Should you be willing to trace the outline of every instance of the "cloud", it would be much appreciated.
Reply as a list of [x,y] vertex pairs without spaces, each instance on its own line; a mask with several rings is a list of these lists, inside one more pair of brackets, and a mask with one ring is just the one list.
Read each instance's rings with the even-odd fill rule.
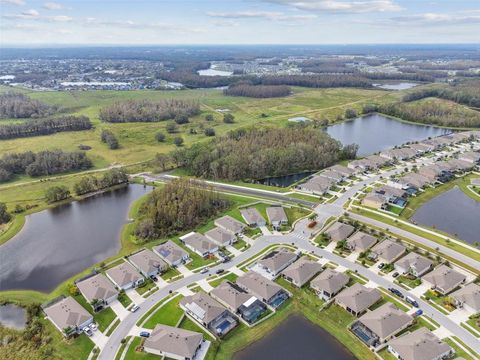
[[41,15],[37,10],[33,9],[23,11],[18,14],[10,14],[2,15],[2,18],[8,19],[21,20],[30,20],[50,22],[68,22],[73,20],[73,18],[69,16],[64,15],[46,16]]
[[213,25],[220,27],[235,27],[240,25],[239,23],[232,20],[215,20],[217,21],[213,21]]
[[62,4],[54,2],[46,2],[45,4],[44,2],[43,8],[47,9],[48,10],[59,10],[64,8]]
[[287,15],[280,12],[258,11],[237,11],[235,12],[207,12],[207,15],[211,17],[230,19],[260,18],[262,19],[282,21],[289,20],[307,20],[316,18],[317,16],[313,14],[309,14],[301,15],[303,14]]
[[402,7],[391,0],[365,0],[361,1],[339,0],[264,0],[264,1],[277,4],[290,6],[303,11],[323,12],[336,13],[358,13],[381,12],[394,12],[402,10]]
[[441,13],[428,13],[408,15],[390,18],[390,20],[396,23],[407,25],[447,25],[470,24],[475,24],[480,23],[480,15],[475,15],[479,12],[476,10],[471,10],[471,14],[459,13],[449,14]]
[[0,4],[9,4],[14,5],[21,6],[25,5],[25,1],[23,0],[0,0]]

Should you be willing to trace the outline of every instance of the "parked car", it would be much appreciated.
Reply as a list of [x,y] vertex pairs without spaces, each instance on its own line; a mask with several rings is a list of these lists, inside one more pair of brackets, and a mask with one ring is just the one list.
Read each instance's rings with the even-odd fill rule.
[[399,273],[398,272],[394,272],[392,275],[393,278],[397,278],[399,275]]
[[208,268],[204,268],[199,272],[202,274],[208,273],[209,271],[209,269]]
[[419,306],[416,300],[409,296],[406,296],[405,299],[406,302],[409,303],[415,307],[417,307],[418,309]]
[[378,265],[378,269],[382,269],[385,265],[385,263],[381,263]]
[[90,329],[94,331],[96,331],[98,328],[96,323],[92,322],[89,326]]
[[132,313],[137,311],[139,308],[139,306],[135,304],[134,303],[130,310]]
[[423,310],[419,309],[415,312],[414,316],[415,316],[417,317],[422,315],[423,314]]
[[85,327],[83,330],[83,331],[86,335],[90,337],[93,336],[93,332],[92,331],[89,327]]
[[224,257],[222,262],[225,263],[229,262],[231,260],[230,257],[226,256]]
[[404,298],[404,295],[398,290],[394,288],[389,288],[389,291],[397,296],[401,298]]
[[154,275],[150,275],[150,279],[155,282],[159,281],[158,280],[158,278]]
[[148,338],[150,335],[150,333],[146,331],[141,331],[139,335],[141,336],[139,337],[143,337]]
[[222,269],[218,269],[216,272],[216,274],[221,274],[226,270]]

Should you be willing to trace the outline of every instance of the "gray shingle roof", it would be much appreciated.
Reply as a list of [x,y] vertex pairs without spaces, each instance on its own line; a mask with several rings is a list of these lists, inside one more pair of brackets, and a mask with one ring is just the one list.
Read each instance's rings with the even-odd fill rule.
[[331,294],[335,294],[345,286],[347,285],[350,279],[346,274],[328,268],[323,271],[320,275],[313,279],[310,284],[312,288],[318,291],[325,291]]
[[170,263],[175,263],[177,262],[181,259],[188,256],[188,253],[178,245],[169,239],[167,242],[158,246],[154,247],[155,252],[156,252]]
[[407,270],[411,268],[415,269],[417,273],[421,274],[433,265],[433,262],[429,259],[425,257],[414,252],[412,252],[404,257],[398,260],[395,264]]
[[236,282],[238,284],[242,287],[247,289],[254,295],[260,299],[264,299],[267,300],[271,298],[276,294],[283,289],[282,287],[260,275],[252,271],[250,271],[237,279]]
[[217,287],[211,290],[210,294],[215,298],[228,305],[232,310],[237,311],[240,307],[242,305],[253,297],[253,295],[242,289],[229,281],[224,281]]
[[76,283],[78,288],[84,297],[90,302],[95,299],[101,300],[110,298],[118,294],[118,292],[115,288],[113,284],[109,281],[105,275],[101,274],[98,274]]
[[358,251],[358,250],[363,251],[368,249],[374,245],[376,243],[377,239],[374,237],[370,235],[360,231],[357,232],[347,239],[347,245],[352,248]]
[[424,276],[423,279],[431,284],[447,293],[453,290],[463,282],[466,278],[466,276],[452,269],[445,265],[441,265]]
[[451,294],[451,297],[462,303],[465,303],[476,311],[480,313],[480,286],[474,283],[471,283],[458,290]]
[[107,270],[106,273],[117,285],[117,286],[122,287],[128,284],[136,281],[143,278],[141,274],[136,270],[134,266],[127,262],[124,262],[120,264]]
[[258,210],[255,208],[246,208],[240,210],[242,216],[248,224],[256,224],[260,223],[265,222],[265,220]]
[[394,339],[388,342],[388,345],[392,347],[396,353],[400,355],[403,360],[430,360],[438,358],[441,355],[452,350],[449,345],[443,342],[434,335],[431,331],[424,327],[422,327],[411,333],[409,333]]
[[202,292],[199,292],[191,296],[186,296],[181,300],[180,304],[187,309],[192,312],[204,322],[208,324],[215,319],[225,312],[226,308],[217,301],[208,295]]
[[245,224],[228,215],[226,215],[222,217],[215,220],[215,225],[223,228],[227,230],[231,231],[235,233],[239,233],[242,232],[245,227]]
[[284,209],[280,206],[273,206],[275,207],[270,207],[266,209],[267,216],[269,219],[270,223],[279,222],[288,222],[288,219]]
[[179,356],[187,358],[193,358],[197,350],[203,339],[203,335],[199,333],[191,331],[159,324],[157,324],[151,333],[150,337],[145,340],[144,347],[148,349],[153,349],[162,352],[179,355]]
[[235,234],[232,232],[219,227],[215,227],[205,233],[205,236],[210,240],[221,246],[222,246],[227,243],[233,242],[236,238]]
[[342,304],[347,307],[358,313],[362,312],[374,304],[382,298],[381,293],[376,289],[366,287],[358,283],[356,283],[350,287],[345,289],[336,296],[337,303]]
[[405,252],[406,250],[405,246],[392,240],[386,239],[373,247],[371,250],[374,253],[383,260],[388,263],[392,262]]
[[359,321],[378,336],[383,339],[390,337],[413,321],[412,317],[406,313],[400,310],[392,303],[387,303],[372,311],[369,311],[358,319]]
[[333,241],[342,241],[344,240],[353,233],[355,229],[353,226],[339,222],[335,222],[333,225],[328,228],[325,232],[330,238]]
[[182,238],[182,240],[185,244],[190,246],[196,250],[202,253],[209,252],[213,250],[219,246],[217,245],[208,239],[203,235],[198,233],[192,233]]
[[74,328],[83,324],[90,319],[92,319],[92,315],[85,309],[74,299],[71,297],[67,297],[59,301],[44,309],[44,311],[51,320],[51,321],[55,323],[57,327],[63,330],[70,327]]
[[322,265],[315,261],[311,260],[306,257],[302,257],[282,271],[282,274],[294,280],[295,283],[302,286],[306,283],[318,273],[322,270]]
[[294,253],[283,249],[276,251],[276,250],[271,252],[258,261],[258,263],[273,272],[276,273],[282,269],[286,264],[297,258],[297,255]]
[[167,268],[167,264],[159,257],[152,251],[148,249],[143,249],[143,250],[130,256],[128,259],[132,264],[145,273],[150,273],[158,270],[161,271]]

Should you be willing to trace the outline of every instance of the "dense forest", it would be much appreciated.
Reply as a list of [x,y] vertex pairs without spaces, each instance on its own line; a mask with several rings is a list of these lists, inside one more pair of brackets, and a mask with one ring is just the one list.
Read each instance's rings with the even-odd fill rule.
[[166,100],[153,101],[143,100],[131,100],[123,102],[117,102],[100,110],[99,116],[102,121],[114,123],[133,122],[157,122],[175,118],[178,115],[194,116],[200,113],[200,107],[197,101],[174,99],[168,99]]
[[291,91],[290,87],[285,85],[262,85],[240,84],[236,84],[238,85],[233,85],[228,88],[224,90],[224,95],[231,96],[240,96],[258,98],[262,98],[283,97],[289,95]]
[[70,131],[78,131],[91,129],[92,125],[88,117],[84,116],[63,116],[61,117],[46,119],[37,119],[25,121],[21,123],[16,123],[4,125],[0,125],[0,139],[10,139],[35,136],[47,135],[59,132]]
[[76,195],[83,195],[89,193],[98,191],[103,189],[122,184],[128,183],[128,176],[123,170],[119,169],[112,169],[104,173],[104,175],[100,178],[91,175],[83,177],[77,182],[74,185],[73,190]]
[[408,102],[418,100],[429,97],[436,97],[452,101],[472,107],[480,108],[480,81],[476,80],[472,80],[446,86],[418,90],[411,92],[403,97],[403,102]]
[[427,124],[454,127],[480,127],[480,112],[469,109],[457,104],[445,101],[440,99],[430,98],[413,102],[388,104],[378,107],[378,111],[382,113],[400,118],[405,120]]
[[154,190],[140,209],[140,213],[141,219],[137,225],[135,233],[140,238],[149,240],[167,236],[180,231],[185,232],[196,227],[203,222],[217,214],[229,206],[229,202],[211,188],[201,183],[186,179],[177,179],[168,183],[162,188]]
[[37,100],[32,99],[25,95],[18,93],[9,92],[0,95],[0,118],[35,118],[48,116],[54,113],[56,109],[53,107]]
[[280,176],[308,170],[316,170],[324,168],[333,164],[340,160],[354,158],[358,147],[353,144],[342,148],[341,144],[319,129],[296,126],[287,128],[273,129],[241,129],[233,131],[222,137],[217,138],[209,142],[198,143],[187,149],[179,149],[172,154],[172,161],[178,166],[184,167],[193,175],[200,177],[234,180],[247,179],[259,179],[274,176]]
[[11,180],[16,175],[22,175],[37,176],[50,175],[75,170],[85,170],[92,167],[92,163],[83,152],[66,152],[59,150],[45,151],[36,153],[30,152],[18,153],[14,153],[3,155],[0,159],[0,182]]

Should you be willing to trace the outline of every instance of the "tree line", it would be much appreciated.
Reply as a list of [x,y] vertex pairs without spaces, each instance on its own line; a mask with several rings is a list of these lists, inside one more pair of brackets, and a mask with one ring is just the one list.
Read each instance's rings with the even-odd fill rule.
[[238,85],[233,85],[223,91],[224,95],[231,96],[240,96],[258,98],[262,98],[283,97],[289,95],[291,91],[290,87],[285,85],[262,85],[240,84],[236,84]]
[[128,176],[123,169],[111,169],[103,174],[101,178],[91,175],[82,177],[79,181],[74,184],[73,189],[76,195],[82,195],[94,192],[114,186],[122,184],[128,183]]
[[0,118],[36,118],[48,116],[52,114],[56,111],[55,107],[46,104],[38,100],[35,100],[21,93],[8,92],[0,95]]
[[47,135],[59,132],[88,130],[92,128],[92,124],[87,116],[63,116],[49,119],[37,119],[21,122],[23,123],[16,123],[4,125],[0,125],[0,139],[10,139],[35,136]]
[[3,155],[0,159],[0,182],[4,182],[10,180],[16,175],[42,176],[47,175],[51,175],[74,170],[85,170],[92,167],[92,163],[84,152],[65,152],[61,150],[53,150],[51,151],[43,151],[36,153],[32,152],[14,153]]
[[[232,180],[245,180],[260,179],[275,176],[281,176],[309,170],[318,170],[334,164],[340,160],[355,158],[358,149],[358,145],[348,145],[343,147],[340,143],[321,130],[310,127],[293,126],[288,128],[276,129],[271,128],[263,129],[241,129],[230,132],[226,135],[207,142],[197,143],[189,148],[179,149],[172,153],[169,160],[176,166],[184,167],[191,174],[198,177]],[[166,159],[161,157],[162,165],[165,166]]]
[[140,219],[137,224],[135,232],[136,236],[142,239],[149,240],[171,235],[180,231],[184,232],[193,229],[225,209],[230,205],[228,200],[222,197],[209,186],[189,179],[176,179],[166,184],[164,187],[155,190],[150,194],[145,202],[140,209]]
[[178,115],[194,116],[200,113],[200,106],[198,101],[175,99],[166,99],[158,101],[138,100],[130,100],[122,102],[117,102],[100,110],[99,116],[102,121],[114,123],[133,122],[157,122],[175,118]]

